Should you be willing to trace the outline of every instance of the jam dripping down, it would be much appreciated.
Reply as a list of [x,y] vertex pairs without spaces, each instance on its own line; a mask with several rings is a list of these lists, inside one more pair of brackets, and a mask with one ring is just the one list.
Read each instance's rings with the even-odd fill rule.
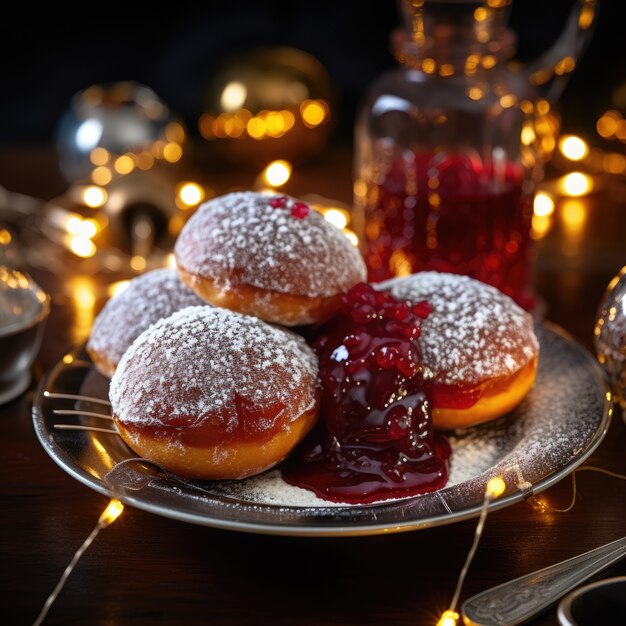
[[447,440],[433,431],[430,412],[431,394],[414,340],[420,336],[422,320],[431,312],[426,301],[412,305],[396,300],[390,293],[376,291],[369,285],[361,282],[344,295],[342,311],[322,332],[313,345],[320,359],[320,374],[323,386],[320,423],[283,467],[283,477],[291,484],[312,490],[326,500],[356,504],[364,504],[387,499],[411,496],[440,489],[447,481],[450,450]]

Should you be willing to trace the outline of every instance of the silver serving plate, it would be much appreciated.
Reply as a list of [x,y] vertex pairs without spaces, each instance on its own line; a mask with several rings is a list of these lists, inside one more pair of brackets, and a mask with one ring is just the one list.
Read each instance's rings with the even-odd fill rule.
[[487,480],[497,474],[503,477],[507,487],[505,493],[490,505],[490,511],[504,508],[549,488],[582,464],[600,444],[609,426],[611,398],[603,372],[590,353],[558,327],[544,324],[536,329],[540,344],[539,368],[534,388],[516,410],[494,422],[450,434],[453,451],[450,484],[441,490],[416,497],[359,506],[339,506],[319,501],[303,505],[302,490],[286,488],[281,497],[267,496],[267,485],[281,481],[278,471],[243,481],[205,482],[184,480],[138,459],[117,435],[98,432],[56,430],[54,424],[67,422],[110,428],[112,423],[82,415],[61,417],[52,413],[56,409],[103,412],[107,407],[89,402],[51,398],[47,393],[78,394],[107,398],[108,382],[96,373],[82,347],[70,353],[54,366],[42,381],[33,405],[33,421],[37,437],[53,460],[69,474],[92,489],[143,510],[179,520],[225,529],[270,534],[306,536],[356,536],[408,531],[456,522],[479,515]]

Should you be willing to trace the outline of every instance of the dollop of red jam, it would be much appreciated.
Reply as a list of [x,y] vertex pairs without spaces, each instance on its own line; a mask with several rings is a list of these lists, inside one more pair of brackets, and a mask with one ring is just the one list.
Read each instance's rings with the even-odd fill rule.
[[411,496],[437,490],[447,483],[450,446],[442,435],[434,433],[431,420],[431,389],[424,377],[418,349],[414,341],[421,334],[421,323],[431,311],[426,301],[412,306],[397,300],[387,292],[379,292],[362,282],[342,297],[342,311],[324,329],[313,345],[319,357],[322,386],[321,418],[314,430],[283,467],[283,477],[291,484],[312,490],[322,498],[337,502],[364,504],[387,499]]

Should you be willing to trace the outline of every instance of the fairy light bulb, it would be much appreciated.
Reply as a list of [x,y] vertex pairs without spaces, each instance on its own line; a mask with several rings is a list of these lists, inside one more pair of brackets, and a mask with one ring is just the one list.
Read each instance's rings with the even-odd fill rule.
[[89,186],[82,192],[82,199],[85,205],[91,208],[97,208],[101,206],[106,202],[107,198],[107,192],[100,187],[96,186]]
[[95,527],[75,553],[71,561],[64,571],[56,586],[46,601],[39,615],[32,626],[40,626],[43,622],[50,608],[62,590],[68,578],[85,552],[93,542],[101,530],[113,523],[120,515],[125,507],[118,499],[111,499],[104,511],[102,513]]
[[554,201],[550,195],[544,192],[538,192],[534,198],[533,207],[533,211],[535,216],[541,217],[545,217],[549,216],[554,212],[555,206]]
[[116,499],[111,499],[108,505],[101,515],[98,521],[98,525],[102,528],[104,528],[112,523],[120,516],[124,509],[124,506],[122,502]]
[[589,145],[581,138],[574,135],[566,135],[559,140],[559,148],[564,157],[572,161],[579,161],[584,159],[589,153]]
[[504,493],[506,489],[506,485],[504,481],[501,477],[494,477],[489,480],[486,487],[485,495],[492,499],[498,498],[500,496]]
[[459,617],[456,609],[465,579],[476,552],[482,536],[489,509],[489,504],[504,493],[506,489],[506,482],[499,476],[491,478],[487,483],[484,494],[483,502],[475,532],[474,539],[467,556],[463,567],[459,575],[453,597],[448,610],[444,612],[437,626],[455,626]]
[[460,616],[456,611],[450,610],[445,610],[442,614],[439,620],[435,626],[456,626]]
[[191,207],[200,203],[205,198],[205,193],[202,187],[196,183],[192,182],[185,182],[180,185],[177,191],[181,203],[186,207]]
[[288,181],[291,176],[292,171],[292,167],[290,163],[284,160],[277,160],[270,163],[266,168],[263,174],[263,176],[267,184],[272,187],[277,187],[282,186]]

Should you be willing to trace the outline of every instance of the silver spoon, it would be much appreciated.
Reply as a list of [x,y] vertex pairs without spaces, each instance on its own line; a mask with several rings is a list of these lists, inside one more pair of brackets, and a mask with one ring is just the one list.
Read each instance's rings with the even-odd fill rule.
[[547,609],[556,602],[565,594],[588,579],[626,556],[626,536],[615,541],[577,556],[492,588],[478,594],[464,602],[461,609],[466,626],[515,626],[523,623]]

